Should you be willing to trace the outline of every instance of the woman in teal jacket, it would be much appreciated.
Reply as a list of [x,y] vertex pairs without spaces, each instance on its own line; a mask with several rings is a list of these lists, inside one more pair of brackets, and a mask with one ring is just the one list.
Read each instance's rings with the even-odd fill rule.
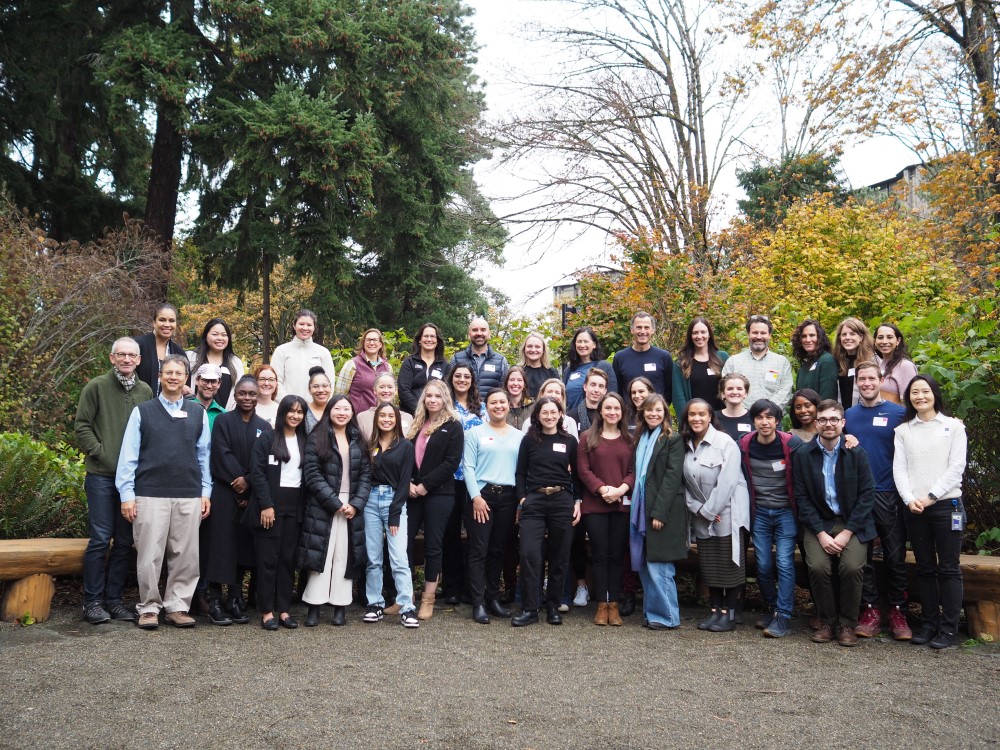
[[832,346],[827,334],[818,320],[806,319],[797,326],[792,336],[793,354],[799,366],[796,382],[796,390],[810,389],[819,394],[820,399],[838,399],[838,365],[832,354]]

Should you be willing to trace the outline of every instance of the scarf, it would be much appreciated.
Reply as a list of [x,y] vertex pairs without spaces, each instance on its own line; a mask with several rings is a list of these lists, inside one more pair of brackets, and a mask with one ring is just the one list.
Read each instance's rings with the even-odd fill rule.
[[113,368],[113,373],[126,392],[130,392],[135,387],[137,380],[135,370],[130,377],[126,377],[115,368]]
[[645,563],[645,538],[646,532],[645,487],[646,476],[650,460],[662,430],[660,425],[655,430],[643,433],[636,448],[635,471],[635,481],[630,512],[630,531],[629,540],[632,569],[637,572]]

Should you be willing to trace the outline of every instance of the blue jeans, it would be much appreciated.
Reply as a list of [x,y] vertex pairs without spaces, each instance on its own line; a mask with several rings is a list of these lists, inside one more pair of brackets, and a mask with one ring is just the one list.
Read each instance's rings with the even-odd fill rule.
[[364,517],[368,563],[366,570],[366,597],[369,605],[384,607],[383,589],[383,533],[387,543],[393,579],[397,590],[396,603],[400,605],[401,613],[414,610],[412,581],[407,554],[407,512],[404,504],[401,514],[397,532],[394,536],[389,531],[388,524],[390,507],[396,490],[389,485],[376,485],[371,488],[368,502],[364,510]]
[[[771,509],[758,506],[755,511],[752,534],[757,566],[757,579],[761,594],[771,612],[776,612],[790,618],[794,607],[795,575],[794,552],[797,536],[797,527],[793,511],[789,508],[781,509]],[[777,588],[775,582],[775,568],[777,572]]]
[[660,624],[672,628],[680,625],[680,614],[675,577],[675,567],[673,563],[665,562],[647,562],[641,565],[638,572],[643,590],[643,616],[648,622]]
[[[114,478],[87,472],[85,479],[85,491],[88,503],[89,541],[84,555],[83,576],[83,600],[84,606],[93,602],[106,603],[110,607],[121,603],[133,545],[133,526],[122,517],[120,496],[115,486]],[[112,550],[108,556],[109,545]],[[104,561],[107,556],[107,568]]]

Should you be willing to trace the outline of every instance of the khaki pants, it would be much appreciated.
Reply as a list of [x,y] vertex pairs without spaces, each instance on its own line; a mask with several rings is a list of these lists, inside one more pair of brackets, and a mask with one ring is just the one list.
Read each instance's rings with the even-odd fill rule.
[[[198,532],[201,520],[201,498],[165,498],[138,496],[136,500],[136,516],[133,527],[134,539],[137,551],[137,573],[139,592],[138,613],[158,613],[162,608],[169,612],[188,612],[199,576],[199,541]],[[159,591],[158,585],[165,553],[168,566],[168,577],[163,597]]]

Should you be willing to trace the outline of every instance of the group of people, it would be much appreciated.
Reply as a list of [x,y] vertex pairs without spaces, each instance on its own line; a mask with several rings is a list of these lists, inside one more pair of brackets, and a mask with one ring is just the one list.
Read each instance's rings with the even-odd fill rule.
[[[850,317],[838,327],[833,346],[819,321],[803,320],[791,338],[798,369],[770,348],[772,322],[759,314],[747,320],[748,350],[731,356],[718,349],[709,320],[693,319],[677,357],[652,345],[656,322],[642,311],[631,320],[632,344],[606,359],[597,334],[589,326],[575,330],[561,375],[552,367],[545,338],[530,333],[514,366],[491,345],[487,320],[471,320],[468,345],[446,360],[442,332],[430,322],[419,329],[396,378],[379,329],[367,329],[338,375],[328,350],[312,341],[317,317],[305,309],[294,319],[295,336],[248,376],[232,348],[232,330],[221,318],[207,322],[197,350],[185,353],[172,342],[178,311],[165,303],[155,313],[152,334],[113,342],[110,372],[91,381],[81,395],[75,430],[86,456],[91,535],[84,567],[84,617],[94,624],[117,618],[155,629],[161,616],[176,627],[194,626],[193,612],[220,626],[249,622],[242,584],[249,569],[261,628],[298,627],[290,610],[296,591],[307,606],[304,626],[318,625],[322,606],[333,605],[332,624],[344,626],[357,579],[368,624],[393,614],[410,629],[433,617],[439,587],[447,605],[467,601],[477,624],[506,617],[517,628],[545,620],[557,626],[570,606],[596,601],[595,625],[619,627],[634,610],[641,587],[643,625],[665,631],[681,624],[674,564],[688,558],[693,540],[711,606],[699,629],[727,633],[742,619],[747,549],[752,542],[766,615],[757,624],[767,637],[785,636],[795,607],[795,546],[801,546],[816,611],[812,641],[851,645],[882,630],[872,543],[881,540],[889,632],[895,638],[942,649],[955,643],[962,600],[960,553],[965,517],[960,495],[967,443],[962,423],[945,415],[941,391],[931,377],[917,374],[898,327],[882,323],[873,337],[863,322]],[[916,555],[922,615],[915,633],[907,621],[906,540]],[[135,612],[121,601],[133,543],[137,551],[138,605]],[[417,608],[412,570],[419,532],[423,530],[424,584]],[[158,589],[164,558],[169,566],[165,590]],[[516,592],[522,611],[509,609]],[[793,428],[782,431],[786,409]]]

